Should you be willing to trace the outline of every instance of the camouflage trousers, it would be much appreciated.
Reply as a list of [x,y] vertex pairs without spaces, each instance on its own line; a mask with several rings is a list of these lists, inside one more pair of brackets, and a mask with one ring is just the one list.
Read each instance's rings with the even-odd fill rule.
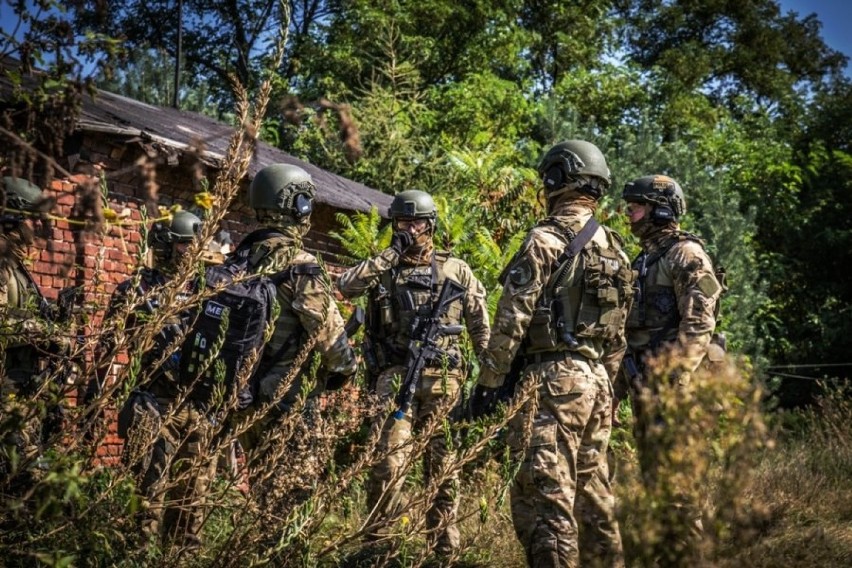
[[[384,418],[378,451],[384,457],[374,466],[367,488],[367,504],[373,515],[373,521],[391,517],[401,512],[402,490],[406,475],[413,465],[413,447],[412,442],[415,429],[422,428],[442,407],[454,403],[458,396],[462,379],[457,373],[444,377],[442,372],[426,369],[419,381],[414,399],[406,415],[398,420],[391,416]],[[438,554],[446,555],[458,548],[460,541],[459,531],[455,523],[458,506],[458,473],[452,473],[439,484],[436,496],[429,508],[426,517],[427,528],[430,532],[430,540]],[[427,487],[452,457],[452,450],[448,447],[443,428],[439,427],[435,435],[429,440],[424,453],[424,482]],[[406,369],[402,366],[393,366],[379,375],[376,385],[377,394],[384,400],[394,396],[394,383],[404,377]]]
[[540,382],[536,394],[510,422],[508,442],[521,465],[511,490],[511,510],[516,535],[524,547],[528,564],[535,567],[624,566],[622,544],[615,513],[615,501],[610,482],[607,459],[607,448],[611,431],[612,387],[603,366],[576,353],[567,353],[563,360],[530,364],[524,371],[526,381]]
[[204,501],[216,470],[216,458],[211,447],[212,426],[204,412],[187,402],[173,413],[169,413],[170,399],[158,398],[157,402],[165,412],[164,417],[149,407],[140,406],[134,409],[135,415],[125,440],[122,459],[136,478],[137,490],[144,506],[140,521],[147,536],[182,545],[199,545],[204,518]]

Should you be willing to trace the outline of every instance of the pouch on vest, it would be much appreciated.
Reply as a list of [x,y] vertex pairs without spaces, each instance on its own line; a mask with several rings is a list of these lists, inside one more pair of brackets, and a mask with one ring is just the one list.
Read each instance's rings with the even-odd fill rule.
[[546,306],[539,306],[534,313],[531,319],[527,332],[527,338],[530,349],[535,351],[546,350],[554,350],[558,344],[555,332],[556,324],[552,310]]

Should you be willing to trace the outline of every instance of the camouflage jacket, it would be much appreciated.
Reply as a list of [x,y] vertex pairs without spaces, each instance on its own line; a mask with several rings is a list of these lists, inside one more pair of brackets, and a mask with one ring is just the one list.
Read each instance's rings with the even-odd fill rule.
[[[482,359],[483,366],[479,380],[480,385],[493,388],[501,386],[512,363],[525,341],[540,298],[551,278],[554,265],[567,246],[565,236],[558,226],[569,227],[576,235],[593,215],[592,207],[580,203],[568,201],[557,206],[550,218],[541,223],[530,231],[520,249],[500,276],[504,287],[498,306],[488,348]],[[614,338],[604,341],[598,338],[578,338],[579,344],[575,351],[592,360],[600,360],[604,365],[611,380],[615,377],[626,346],[622,328]],[[592,237],[591,244],[613,253],[620,263],[629,266],[629,260],[621,250],[621,239],[609,229],[600,226]],[[583,262],[574,262],[564,278],[566,286],[575,285],[584,279]],[[567,350],[567,346],[557,346],[554,350]]]
[[0,323],[0,345],[3,349],[3,374],[16,384],[28,380],[36,373],[38,358],[36,346],[31,342],[33,332],[39,331],[42,327],[38,312],[41,297],[37,290],[33,288],[23,266],[17,258],[3,260],[0,264]]
[[[321,355],[322,366],[327,373],[354,374],[357,362],[344,329],[344,322],[333,296],[331,281],[323,268],[319,268],[313,272],[305,273],[296,272],[293,277],[281,283],[277,288],[278,311],[272,336],[264,349],[260,367],[266,370],[261,377],[257,377],[261,399],[271,400],[282,381],[288,374],[299,351],[308,339],[313,341],[312,351]],[[315,257],[301,249],[301,240],[297,235],[289,234],[285,231],[253,244],[251,250],[251,262],[255,272],[274,273],[293,265],[306,264],[319,266]],[[296,378],[282,400],[286,403],[297,395],[301,388],[300,376]],[[316,390],[321,390],[325,385],[318,384]],[[276,361],[271,360],[275,355],[281,353]]]
[[[434,290],[439,290],[444,278],[449,278],[461,285],[466,291],[460,305],[451,306],[443,323],[447,325],[464,324],[470,336],[475,353],[479,356],[487,345],[489,336],[489,318],[484,287],[474,275],[468,264],[446,252],[434,252],[436,275],[433,275],[432,254],[425,254],[420,261],[407,258],[401,259],[395,251],[389,248],[374,257],[363,261],[345,272],[336,283],[343,297],[354,298],[369,293],[371,306],[368,315],[368,333],[375,335],[381,331],[376,328],[381,325],[372,314],[377,292],[387,287],[388,300],[390,309],[389,320],[383,323],[382,338],[390,352],[385,366],[404,363],[405,353],[410,337],[410,322],[413,311],[429,301]],[[458,356],[458,336],[448,336],[440,339],[439,347]],[[411,292],[414,305],[412,310],[405,310],[400,302],[400,292]]]
[[627,322],[627,341],[631,351],[640,354],[663,343],[679,342],[684,351],[683,366],[686,371],[695,371],[703,357],[716,325],[715,309],[723,288],[715,276],[712,263],[699,239],[673,228],[665,228],[645,238],[641,243],[643,251],[633,264],[638,271],[637,296]]

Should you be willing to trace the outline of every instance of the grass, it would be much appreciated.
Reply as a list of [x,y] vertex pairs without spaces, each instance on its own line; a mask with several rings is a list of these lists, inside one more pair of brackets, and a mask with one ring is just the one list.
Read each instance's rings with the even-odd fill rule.
[[[762,411],[762,393],[739,365],[694,375],[689,387],[655,392],[664,426],[655,432],[659,463],[658,483],[645,484],[637,460],[636,441],[627,425],[615,430],[612,447],[619,518],[629,566],[675,565],[690,566],[852,566],[852,405],[841,390],[829,390],[814,408],[793,413]],[[24,499],[5,493],[0,510],[0,554],[6,566],[367,566],[435,566],[424,528],[424,505],[434,487],[423,487],[419,457],[411,462],[406,487],[409,505],[383,527],[392,536],[374,545],[366,545],[363,537],[368,510],[363,486],[377,451],[368,429],[360,427],[383,409],[364,393],[356,399],[346,396],[329,397],[324,408],[325,423],[312,426],[322,433],[317,446],[302,446],[302,453],[283,453],[268,482],[287,493],[289,504],[270,507],[258,494],[240,492],[234,479],[220,476],[209,495],[204,547],[190,552],[144,543],[134,523],[133,480],[127,469],[95,466],[80,453],[54,447],[40,463],[35,485]],[[523,553],[514,536],[507,496],[512,467],[502,459],[500,439],[490,439],[491,430],[470,432],[453,467],[461,472],[461,503],[458,514],[463,543],[454,566],[524,566]],[[672,529],[665,505],[675,496],[691,495],[702,507],[705,535],[694,552],[670,552],[682,526]],[[626,404],[621,417],[629,425],[631,417]]]

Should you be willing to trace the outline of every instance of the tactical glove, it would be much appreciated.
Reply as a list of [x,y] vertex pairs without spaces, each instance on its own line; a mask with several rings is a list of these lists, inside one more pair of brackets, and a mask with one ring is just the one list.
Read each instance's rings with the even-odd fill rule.
[[500,389],[477,385],[472,393],[470,403],[470,417],[473,420],[488,416],[494,413],[500,401],[498,395]]
[[342,388],[349,383],[354,375],[349,375],[341,373],[332,373],[328,375],[326,382],[326,391],[334,391],[338,390]]
[[414,242],[414,237],[409,232],[400,230],[393,233],[390,248],[397,252],[398,255],[402,255]]

